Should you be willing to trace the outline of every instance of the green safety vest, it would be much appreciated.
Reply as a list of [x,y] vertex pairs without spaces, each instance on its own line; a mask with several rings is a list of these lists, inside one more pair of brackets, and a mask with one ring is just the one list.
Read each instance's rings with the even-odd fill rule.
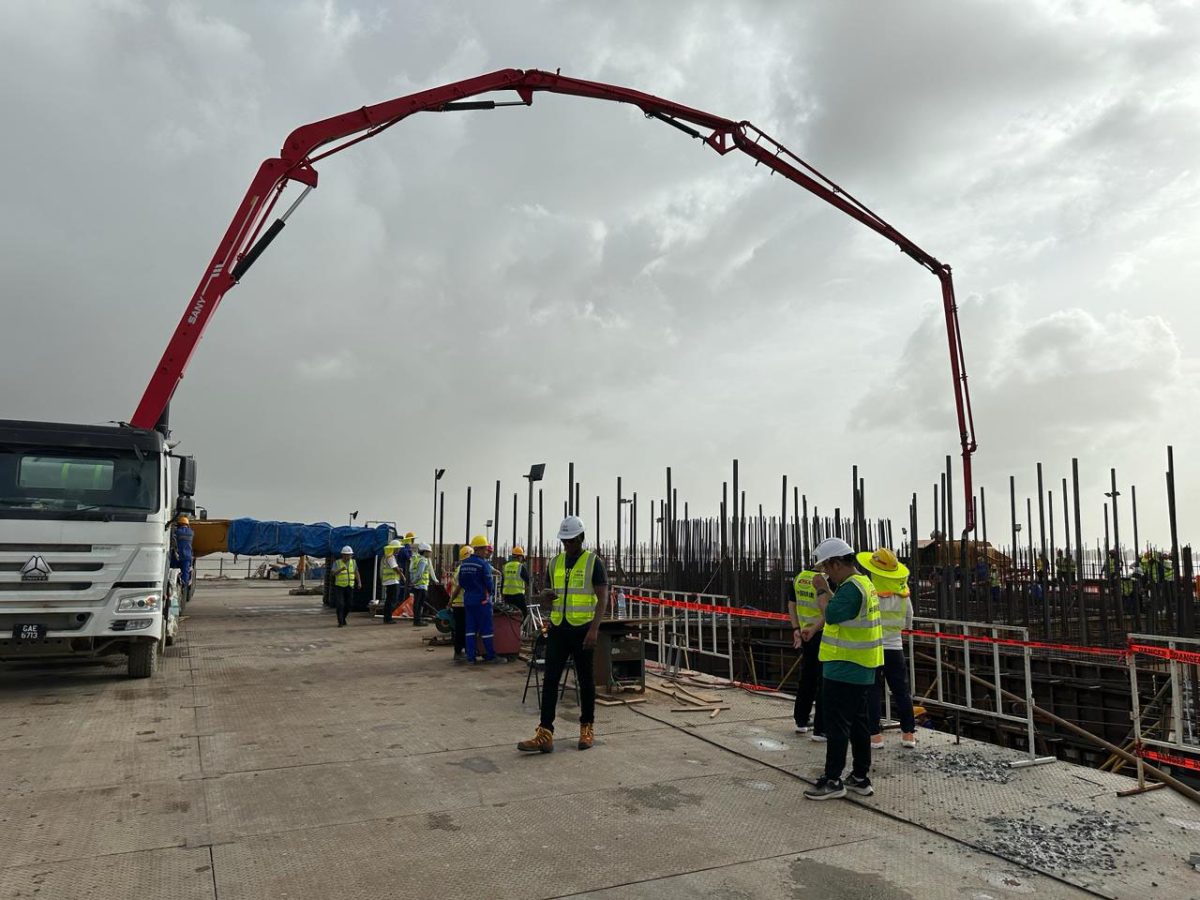
[[451,608],[460,608],[464,606],[464,594],[460,593],[454,598],[454,592],[459,588],[459,571],[461,564],[460,562],[454,569],[451,578],[452,583],[450,591],[452,598],[450,604]]
[[796,616],[803,625],[812,624],[822,615],[816,599],[817,595],[813,582],[816,572],[806,569],[796,575],[793,584],[795,599]]
[[905,623],[908,600],[910,593],[906,578],[887,578],[872,574],[871,579],[877,593],[881,623],[884,633],[899,635],[902,631]]
[[381,561],[380,578],[382,584],[386,586],[399,583],[400,577],[395,568],[388,564],[387,559],[390,555],[394,560],[394,553],[399,550],[399,546],[385,548],[385,555]]
[[1168,558],[1163,560],[1163,580],[1167,582],[1172,582],[1175,578],[1172,559]]
[[357,569],[355,560],[353,559],[346,561],[339,558],[334,562],[333,569],[335,577],[335,585],[339,587],[352,587],[355,583],[355,577]]
[[420,589],[427,589],[431,581],[432,569],[432,565],[429,559],[418,554],[414,556],[410,564],[410,578],[413,588]]
[[594,618],[598,601],[592,583],[596,559],[594,553],[584,550],[568,573],[565,555],[561,553],[552,560],[549,568],[551,585],[556,595],[550,618],[553,625],[561,625],[565,619],[568,624],[577,626],[589,623]]
[[878,596],[875,587],[865,575],[855,574],[849,580],[854,581],[861,591],[863,598],[858,617],[835,625],[827,622],[824,629],[819,656],[820,662],[847,661],[871,670],[883,666],[883,633]]
[[503,570],[503,580],[502,595],[509,596],[524,595],[526,589],[524,580],[521,575],[522,560],[514,559],[506,563]]

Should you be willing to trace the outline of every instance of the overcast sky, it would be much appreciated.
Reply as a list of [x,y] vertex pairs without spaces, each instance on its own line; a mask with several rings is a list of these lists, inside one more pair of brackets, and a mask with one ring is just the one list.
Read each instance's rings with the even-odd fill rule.
[[[295,126],[377,101],[502,68],[539,68],[629,86],[764,128],[955,269],[978,434],[977,481],[988,488],[990,534],[1007,532],[1007,476],[1015,474],[1022,507],[1042,460],[1061,524],[1061,479],[1080,457],[1086,533],[1101,536],[1108,467],[1137,486],[1142,536],[1166,541],[1165,445],[1175,444],[1183,537],[1196,530],[1200,231],[1200,8],[1183,0],[984,0],[869,2],[329,2],[8,0],[0,6],[0,168],[1,416],[87,422],[127,419],[256,168]],[[433,468],[445,467],[447,538],[462,536],[465,486],[475,486],[474,531],[490,516],[495,479],[503,481],[505,523],[530,462],[547,462],[546,511],[561,510],[568,460],[575,460],[589,518],[599,491],[610,534],[617,475],[642,501],[663,495],[665,466],[693,510],[712,512],[736,456],[751,503],[777,508],[782,473],[821,508],[848,507],[851,464],[867,478],[869,515],[905,518],[909,494],[920,492],[923,534],[930,530],[931,485],[958,442],[937,280],[863,226],[735,153],[722,157],[629,107],[544,94],[530,108],[420,116],[317,166],[322,180],[277,242],[216,313],[172,405],[175,436],[200,459],[201,499],[214,516],[343,521],[350,510],[429,533]]]

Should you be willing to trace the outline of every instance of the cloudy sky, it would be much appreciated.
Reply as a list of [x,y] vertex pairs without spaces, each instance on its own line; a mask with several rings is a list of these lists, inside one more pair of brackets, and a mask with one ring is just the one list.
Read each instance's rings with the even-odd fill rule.
[[[0,161],[3,417],[98,422],[127,419],[253,173],[295,126],[367,104],[502,68],[540,68],[625,85],[763,127],[955,269],[978,434],[977,481],[988,487],[990,531],[1005,532],[1008,475],[1022,498],[1034,489],[1037,460],[1053,486],[1081,459],[1085,532],[1100,535],[1107,468],[1138,487],[1142,535],[1165,540],[1165,445],[1175,444],[1183,535],[1196,532],[1200,318],[1194,311],[1200,264],[1200,9],[1191,0],[910,0],[906,2],[554,2],[11,0],[0,5]],[[501,479],[506,511],[531,462],[547,462],[546,511],[562,508],[568,460],[575,461],[589,512],[600,492],[610,533],[617,475],[644,500],[662,495],[666,465],[693,510],[713,511],[735,456],[751,501],[777,507],[782,473],[824,509],[849,505],[850,465],[861,466],[872,515],[904,517],[909,494],[921,492],[923,531],[928,531],[931,486],[958,440],[936,280],[890,244],[812,196],[734,154],[722,157],[629,107],[545,94],[530,108],[413,117],[382,136],[319,164],[320,186],[214,318],[172,405],[175,434],[201,460],[202,500],[215,516],[342,521],[349,510],[429,532],[432,469],[446,467],[448,537],[462,534],[465,486],[474,485],[476,531]]]

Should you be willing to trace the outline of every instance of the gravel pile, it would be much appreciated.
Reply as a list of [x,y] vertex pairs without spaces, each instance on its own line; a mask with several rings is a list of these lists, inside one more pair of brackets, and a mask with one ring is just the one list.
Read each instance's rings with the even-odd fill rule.
[[913,758],[917,768],[922,771],[993,783],[1006,784],[1010,782],[1016,773],[1005,762],[976,751],[962,751],[952,752],[932,750],[922,752]]
[[983,820],[993,833],[980,842],[983,848],[1039,869],[1076,872],[1081,870],[1112,871],[1117,870],[1117,858],[1125,852],[1119,845],[1120,836],[1132,833],[1132,821],[1122,815],[1062,804],[1056,806],[1076,818],[1068,824],[1046,824],[1035,820],[1032,815],[1016,818],[992,817]]

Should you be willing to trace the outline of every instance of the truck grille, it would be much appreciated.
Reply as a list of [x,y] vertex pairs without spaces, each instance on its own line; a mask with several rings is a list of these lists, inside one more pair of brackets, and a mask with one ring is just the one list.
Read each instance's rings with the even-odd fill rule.
[[47,592],[83,591],[91,589],[93,583],[89,581],[72,582],[60,581],[48,582],[0,582],[0,593],[24,593]]
[[[54,561],[50,564],[55,572],[90,572],[99,571],[104,568],[104,561],[79,562],[61,561]],[[25,563],[18,562],[0,562],[0,572],[12,572],[20,573]]]
[[0,552],[35,553],[44,555],[50,553],[91,553],[93,549],[92,545],[77,544],[7,543],[0,543]]
[[17,624],[44,624],[49,631],[74,631],[83,628],[91,617],[91,613],[52,613],[22,614],[0,614],[0,635],[9,635]]

